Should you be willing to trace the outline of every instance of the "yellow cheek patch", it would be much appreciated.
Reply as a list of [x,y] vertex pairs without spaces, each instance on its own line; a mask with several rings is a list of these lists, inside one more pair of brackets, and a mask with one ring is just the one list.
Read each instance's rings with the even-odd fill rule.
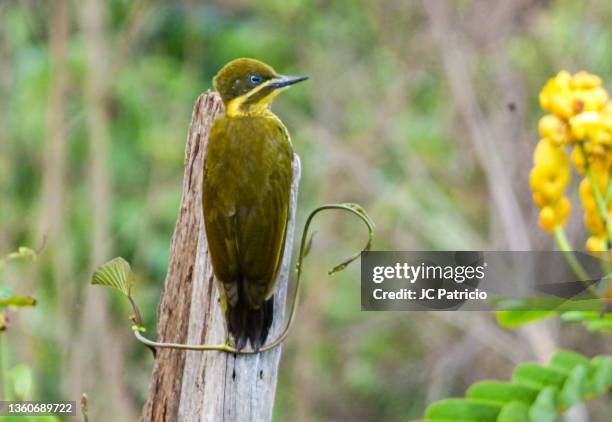
[[242,115],[246,114],[241,110],[242,103],[243,104],[245,100],[243,96],[232,99],[227,105],[226,114],[230,117],[234,117]]
[[226,114],[230,117],[234,117],[264,113],[267,109],[270,103],[278,94],[283,89],[274,89],[267,95],[254,102],[249,102],[250,99],[257,95],[260,91],[268,86],[274,80],[271,80],[257,87],[245,94],[231,100],[227,105]]

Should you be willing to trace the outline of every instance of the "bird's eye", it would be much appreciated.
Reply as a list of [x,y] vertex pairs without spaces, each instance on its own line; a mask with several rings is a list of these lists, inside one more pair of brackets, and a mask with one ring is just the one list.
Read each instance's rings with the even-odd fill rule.
[[250,82],[252,85],[256,85],[260,84],[263,80],[261,76],[257,75],[251,75],[249,78]]

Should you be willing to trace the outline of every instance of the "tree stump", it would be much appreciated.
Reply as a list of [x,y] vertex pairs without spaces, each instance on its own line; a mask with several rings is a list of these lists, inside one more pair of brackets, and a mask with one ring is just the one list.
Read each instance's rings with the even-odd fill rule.
[[[168,270],[158,310],[157,337],[159,341],[193,344],[222,344],[226,337],[226,329],[209,256],[201,203],[202,180],[206,146],[213,121],[224,109],[218,93],[206,92],[196,99],[187,141],[181,206],[172,241]],[[142,421],[271,421],[281,349],[277,348],[254,355],[237,355],[214,351],[189,351],[158,348],[148,398],[143,411]],[[293,162],[293,179],[289,217],[283,260],[276,287],[274,317],[268,340],[276,338],[281,332],[284,325],[285,303],[291,260],[300,169],[299,157],[295,154]]]

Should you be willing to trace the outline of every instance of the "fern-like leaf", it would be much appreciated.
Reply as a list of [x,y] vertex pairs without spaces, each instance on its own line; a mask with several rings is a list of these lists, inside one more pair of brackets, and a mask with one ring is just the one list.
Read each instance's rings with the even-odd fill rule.
[[555,421],[558,414],[577,404],[591,399],[598,395],[604,394],[612,388],[612,356],[599,356],[590,360],[576,352],[568,351],[561,351],[555,354],[547,366],[529,363],[521,364],[515,369],[512,382],[487,381],[476,383],[468,389],[465,398],[446,399],[432,404],[426,409],[424,422],[506,422]]

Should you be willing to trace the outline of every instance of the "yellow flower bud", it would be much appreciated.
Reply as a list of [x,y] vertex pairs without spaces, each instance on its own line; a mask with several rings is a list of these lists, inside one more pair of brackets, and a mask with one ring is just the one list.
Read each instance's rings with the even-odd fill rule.
[[[611,150],[607,149],[605,154],[591,154],[589,157],[589,162],[594,170],[595,168],[600,169],[608,169],[612,170],[612,157]],[[606,191],[601,191],[604,192]]]
[[569,165],[568,162],[567,157],[562,147],[559,146],[547,138],[543,138],[538,143],[534,151],[534,165],[548,165],[560,167],[565,167]]
[[571,139],[569,127],[565,121],[553,114],[547,114],[541,118],[538,125],[539,133],[542,138],[547,138],[553,141],[554,143],[559,144],[569,143]]
[[[612,132],[612,107],[608,106],[606,106],[606,108],[600,112],[600,119],[601,125],[604,130],[608,132]],[[612,104],[610,101],[606,104]]]
[[592,111],[590,112],[584,112],[572,117],[569,121],[573,137],[578,140],[584,140],[593,136],[601,126],[601,118],[599,113]]
[[557,223],[561,225],[564,224],[571,211],[571,203],[567,197],[562,197],[554,206],[555,215]]
[[601,192],[602,197],[605,196],[607,189],[609,178],[608,168],[603,166],[600,162],[594,161],[591,165],[591,167],[594,177],[597,182],[599,189],[600,194]]
[[600,158],[600,159],[605,156],[607,152],[605,147],[603,145],[592,142],[588,142],[584,144],[585,150],[590,159]]
[[553,232],[555,226],[564,224],[570,212],[571,206],[569,199],[565,197],[563,197],[553,205],[549,205],[542,208],[540,212],[539,225],[545,230],[549,232]]
[[537,165],[532,170],[530,176],[530,185],[533,192],[539,192],[548,203],[553,203],[561,197],[569,180],[570,173],[569,168],[566,171],[555,166],[547,165]]
[[530,185],[534,193],[538,191],[539,196],[537,201],[541,204],[550,204],[555,202],[561,197],[570,177],[571,173],[569,165],[569,161],[563,149],[556,145],[548,139],[544,138],[538,144],[534,152],[534,167],[531,172],[530,177]]
[[609,148],[612,144],[612,133],[611,133],[603,128],[602,128],[598,131],[597,131],[591,139],[595,143]]
[[553,113],[562,118],[570,118],[574,113],[574,99],[572,96],[570,82],[571,84],[571,76],[567,71],[562,71],[554,78],[549,80],[545,85],[540,94],[540,103],[542,108]]
[[607,238],[604,236],[592,236],[587,239],[586,246],[587,251],[594,253],[607,251]]
[[591,187],[590,179],[584,178],[581,182],[579,186],[579,195],[584,208],[586,213],[597,213],[597,207],[593,191]]
[[589,231],[591,233],[596,234],[605,233],[605,227],[601,218],[596,210],[591,210],[584,213],[584,222],[585,226]]
[[602,80],[598,76],[589,73],[585,71],[579,71],[573,76],[571,80],[571,84],[572,88],[577,89],[590,89],[598,87],[602,85]]
[[535,192],[534,191],[532,197],[534,202],[538,208],[542,208],[546,206],[548,202],[544,196],[539,192]]
[[555,214],[553,209],[550,205],[545,207],[540,210],[539,222],[540,226],[547,232],[553,232],[556,224],[555,219]]
[[[590,179],[588,178],[584,178],[579,185],[579,194],[584,210],[585,208],[584,224],[591,233],[596,234],[605,232],[605,226],[603,221],[601,218]],[[605,195],[605,188],[607,188],[608,175],[600,170],[595,170],[594,166],[594,176],[597,181],[602,197]],[[608,219],[612,218],[612,208],[609,204]]]
[[608,93],[604,88],[600,87],[588,90],[576,90],[572,92],[573,106],[573,110],[574,114],[590,111],[600,111],[605,105],[608,99]]

